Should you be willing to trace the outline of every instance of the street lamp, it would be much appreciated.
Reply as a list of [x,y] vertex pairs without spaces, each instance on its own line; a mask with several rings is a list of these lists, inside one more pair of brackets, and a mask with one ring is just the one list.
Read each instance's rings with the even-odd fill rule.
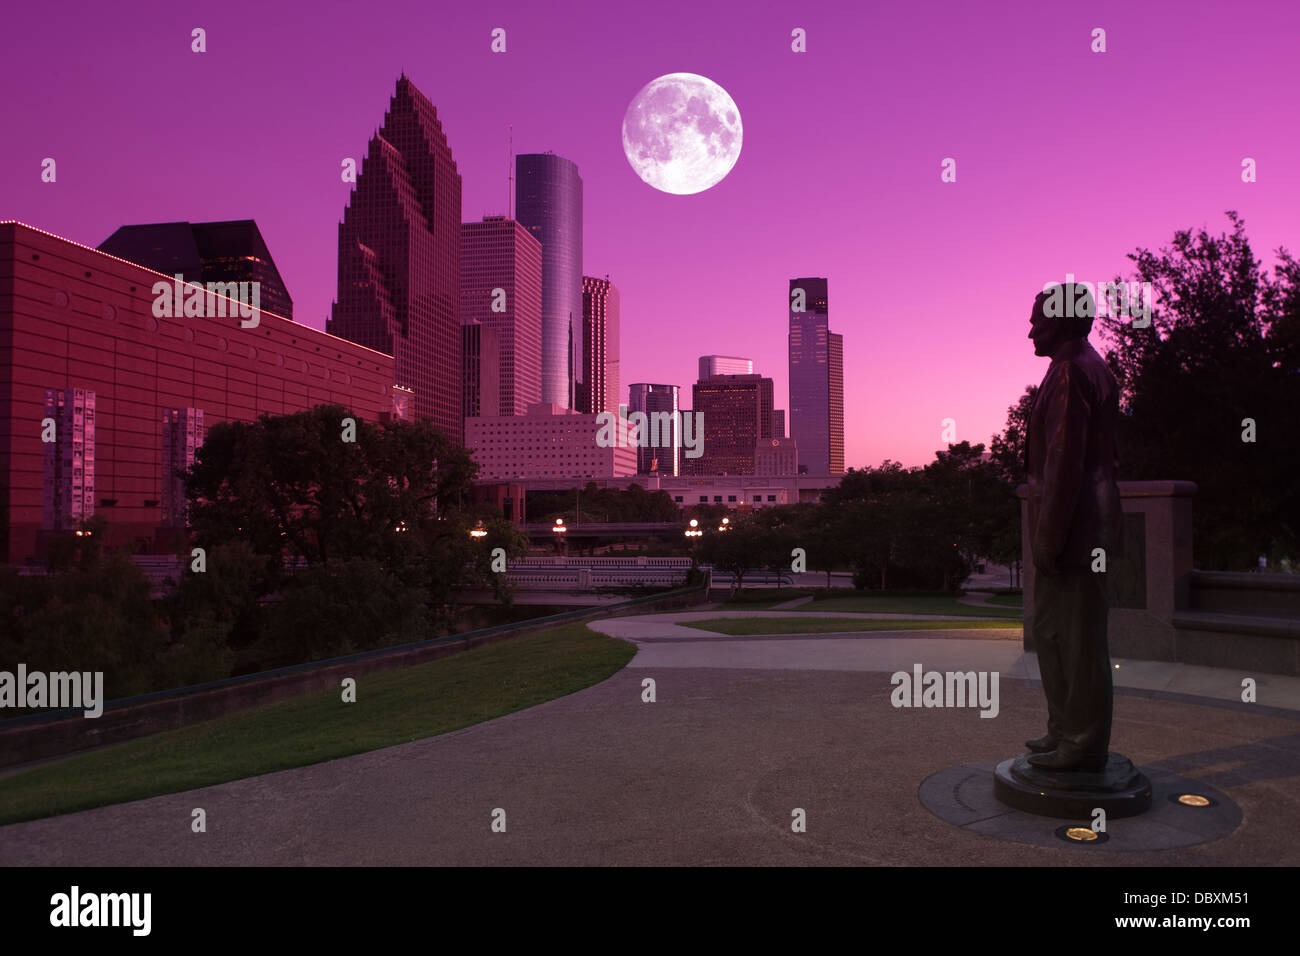
[[406,524],[404,520],[398,522],[394,529],[395,532],[400,533],[406,532],[410,530]]
[[724,517],[721,519],[721,523],[718,528],[719,532],[724,532],[730,530],[730,523],[728,517]]
[[689,523],[689,528],[684,531],[684,535],[689,538],[692,538],[702,536],[703,532],[698,526],[698,519],[691,519]]
[[479,521],[475,527],[468,532],[470,536],[476,539],[480,539],[488,534],[487,530],[483,526],[482,521]]
[[563,518],[561,517],[556,519],[555,525],[549,530],[556,535],[555,539],[558,549],[564,547],[561,543],[565,541],[564,535],[566,534],[568,529],[564,525]]

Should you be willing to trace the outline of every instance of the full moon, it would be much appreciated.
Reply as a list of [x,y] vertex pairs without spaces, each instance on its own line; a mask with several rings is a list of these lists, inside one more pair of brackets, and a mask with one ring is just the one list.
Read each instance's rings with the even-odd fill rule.
[[680,195],[689,195],[709,189],[728,175],[739,157],[742,143],[742,126],[739,110],[730,96],[722,87],[705,77],[690,73],[673,73],[656,78],[641,89],[627,109],[622,126],[623,147],[629,163],[642,180],[660,191]]

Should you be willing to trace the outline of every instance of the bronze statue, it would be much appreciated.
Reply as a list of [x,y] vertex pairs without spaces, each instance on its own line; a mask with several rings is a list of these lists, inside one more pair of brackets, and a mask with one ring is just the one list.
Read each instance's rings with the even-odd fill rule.
[[1032,613],[1032,632],[1048,708],[1047,735],[1027,742],[1029,765],[1047,771],[1100,773],[1106,768],[1112,721],[1112,678],[1107,629],[1108,605],[1103,574],[1092,570],[1095,549],[1102,548],[1109,560],[1120,546],[1121,504],[1116,477],[1115,431],[1118,414],[1118,383],[1104,361],[1087,340],[1096,306],[1087,287],[1071,283],[1050,287],[1035,298],[1029,334],[1037,355],[1052,358],[1029,414],[1026,441],[1026,467],[1028,474],[1028,531],[1035,573]]

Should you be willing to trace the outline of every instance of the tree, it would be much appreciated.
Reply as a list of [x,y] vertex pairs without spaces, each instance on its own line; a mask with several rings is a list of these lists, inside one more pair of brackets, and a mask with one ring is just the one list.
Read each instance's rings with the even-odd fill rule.
[[[1194,507],[1194,546],[1200,568],[1239,568],[1253,566],[1256,555],[1295,556],[1300,548],[1300,485],[1294,477],[1300,467],[1300,448],[1292,419],[1300,397],[1300,352],[1297,333],[1300,296],[1300,268],[1284,248],[1277,251],[1280,262],[1271,278],[1252,253],[1241,217],[1230,211],[1231,232],[1212,237],[1205,229],[1176,231],[1172,244],[1156,253],[1141,248],[1131,255],[1139,281],[1151,284],[1155,306],[1148,329],[1116,317],[1100,320],[1107,360],[1120,383],[1122,416],[1119,431],[1121,476],[1130,479],[1188,478],[1199,485]],[[1254,423],[1255,442],[1242,441],[1248,420]]]
[[718,570],[733,574],[736,579],[736,591],[743,589],[743,578],[746,573],[762,568],[770,567],[773,563],[779,546],[777,537],[770,528],[762,526],[752,515],[729,519],[729,530],[719,531],[706,527],[699,548],[700,557]]
[[1020,504],[1016,488],[1028,479],[1025,470],[1026,442],[1029,417],[1038,389],[1037,385],[1028,385],[1015,405],[1008,408],[1006,423],[1002,434],[993,436],[990,446],[991,460],[1000,485],[999,494],[1004,502],[998,513],[1006,511],[1012,518],[995,526],[991,539],[988,558],[999,564],[1006,564],[1011,570],[1013,587],[1018,581],[1021,567],[1022,549],[1020,518]]

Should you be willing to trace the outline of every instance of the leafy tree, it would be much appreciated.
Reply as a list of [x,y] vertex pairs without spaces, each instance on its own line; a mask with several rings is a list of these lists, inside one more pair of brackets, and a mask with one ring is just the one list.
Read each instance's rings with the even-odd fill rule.
[[[1099,320],[1107,358],[1120,383],[1123,414],[1119,431],[1121,476],[1130,479],[1189,478],[1199,485],[1194,505],[1194,543],[1198,565],[1209,569],[1250,567],[1258,554],[1294,557],[1300,547],[1300,485],[1294,477],[1300,467],[1300,448],[1292,418],[1300,397],[1300,351],[1297,347],[1300,307],[1300,265],[1282,248],[1272,277],[1262,269],[1247,240],[1244,221],[1234,212],[1227,213],[1232,231],[1212,237],[1205,229],[1176,231],[1172,244],[1156,253],[1142,248],[1131,255],[1139,281],[1151,283],[1155,305],[1148,329],[1116,317]],[[1244,420],[1255,422],[1256,442],[1243,442]]]
[[701,560],[712,565],[718,570],[733,574],[736,579],[736,591],[742,590],[744,575],[752,571],[772,567],[779,559],[779,549],[785,542],[769,528],[757,522],[752,514],[729,519],[729,530],[721,531],[706,527],[704,536],[700,539],[699,554]]

